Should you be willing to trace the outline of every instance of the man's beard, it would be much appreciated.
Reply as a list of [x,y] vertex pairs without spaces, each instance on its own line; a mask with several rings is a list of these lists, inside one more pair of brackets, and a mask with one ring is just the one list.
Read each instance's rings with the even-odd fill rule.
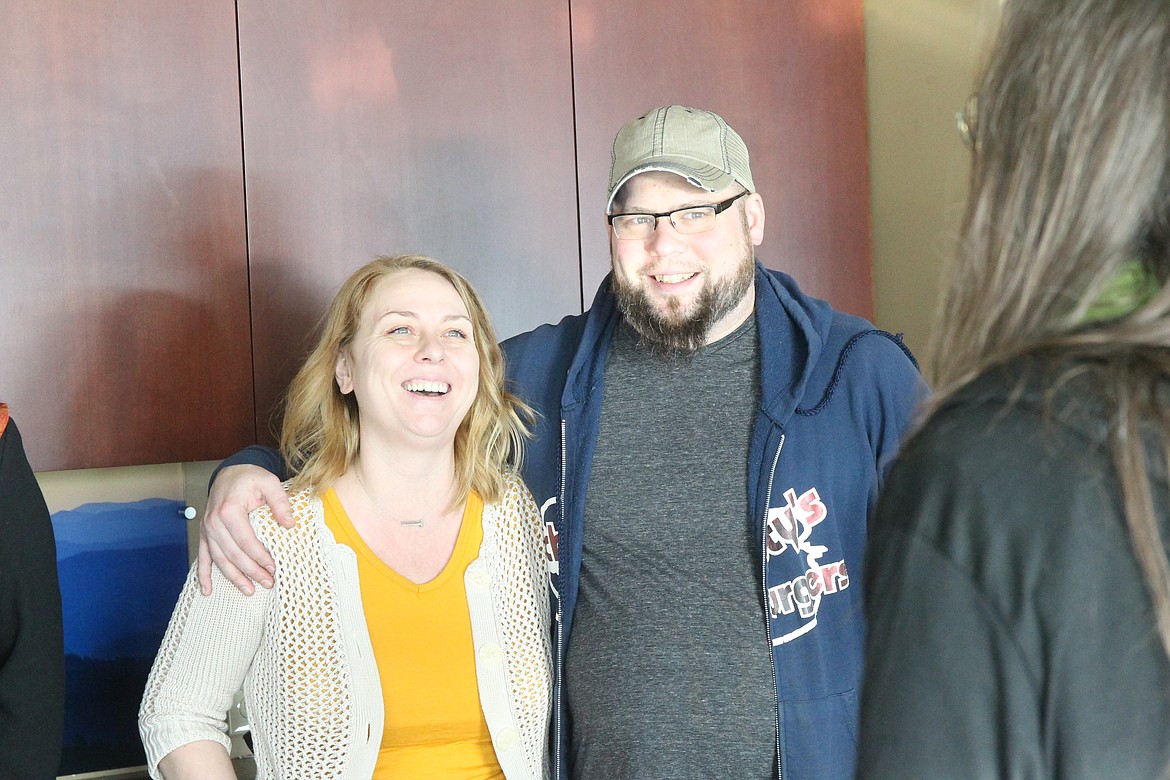
[[667,300],[665,313],[653,304],[645,290],[627,282],[616,273],[613,277],[613,289],[619,309],[629,323],[639,335],[643,344],[653,353],[665,357],[690,357],[706,344],[708,335],[714,325],[738,306],[750,288],[754,279],[754,252],[750,245],[745,248],[741,261],[732,277],[706,282],[689,315],[682,315],[680,302],[673,298]]

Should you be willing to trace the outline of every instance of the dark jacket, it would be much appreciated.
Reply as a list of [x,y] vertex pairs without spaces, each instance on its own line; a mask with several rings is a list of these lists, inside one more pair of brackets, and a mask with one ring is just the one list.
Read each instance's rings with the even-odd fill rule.
[[[885,468],[895,452],[923,389],[914,361],[900,340],[802,293],[789,276],[756,266],[756,311],[761,367],[761,405],[754,424],[749,465],[749,505],[758,532],[763,601],[767,604],[777,698],[776,723],[782,776],[793,780],[852,776],[864,631],[859,581],[869,515]],[[606,279],[588,312],[510,339],[504,345],[513,389],[540,413],[536,435],[525,456],[524,477],[545,517],[556,619],[555,649],[554,771],[567,778],[561,669],[571,629],[578,589],[586,491],[598,432],[608,346],[620,317]]]
[[[1153,626],[1151,601],[1140,576],[1125,525],[1119,485],[1107,446],[1104,413],[1089,381],[1073,381],[1046,409],[1044,395],[1051,381],[1044,367],[1018,362],[984,377],[952,399],[912,438],[892,469],[875,522],[866,581],[870,635],[863,704],[859,778],[1152,778],[1162,776],[1170,761],[1170,664]],[[1164,538],[1167,532],[1167,489],[1163,456],[1154,455],[1149,466]],[[1020,377],[1028,377],[1022,398],[1011,399]]]
[[55,543],[49,513],[23,449],[20,433],[0,404],[0,778],[7,780],[43,780],[55,777],[60,763],[64,716],[64,653],[61,603],[57,575]]

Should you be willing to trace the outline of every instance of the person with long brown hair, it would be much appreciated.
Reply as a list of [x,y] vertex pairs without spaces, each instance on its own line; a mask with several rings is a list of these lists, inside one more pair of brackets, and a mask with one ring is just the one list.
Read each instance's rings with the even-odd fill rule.
[[220,577],[211,596],[202,596],[193,566],[148,680],[139,719],[151,775],[173,780],[234,777],[227,753],[226,713],[241,684],[250,717],[258,778],[455,778],[487,780],[546,777],[551,663],[543,531],[537,506],[516,473],[531,411],[504,387],[504,360],[482,302],[466,280],[447,266],[421,255],[377,259],[352,274],[334,297],[315,348],[289,387],[280,446],[293,475],[286,488],[298,524],[280,528],[267,505],[251,513],[251,524],[278,562],[275,585],[248,599]]
[[1170,3],[1151,0],[1006,0],[999,36],[966,117],[974,153],[970,194],[956,269],[946,294],[933,367],[936,392],[921,426],[899,455],[881,498],[867,558],[867,664],[863,693],[859,776],[866,778],[1164,777],[1170,760],[1170,571],[1168,560],[1170,421]]

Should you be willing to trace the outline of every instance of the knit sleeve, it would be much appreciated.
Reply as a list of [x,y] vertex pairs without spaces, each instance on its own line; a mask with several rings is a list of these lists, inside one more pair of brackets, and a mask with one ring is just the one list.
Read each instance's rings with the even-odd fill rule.
[[[168,754],[183,745],[202,740],[215,741],[230,750],[230,739],[227,734],[227,714],[235,694],[240,688],[260,646],[267,612],[274,599],[274,591],[257,587],[254,596],[245,596],[213,567],[213,594],[206,597],[200,593],[194,564],[178,600],[148,679],[139,714],[139,726],[151,776],[158,779],[158,762]],[[253,526],[257,525],[259,510],[253,513]]]
[[515,661],[511,685],[516,718],[521,730],[528,738],[522,741],[531,747],[528,762],[532,777],[548,777],[546,732],[551,705],[551,654],[549,620],[548,577],[540,513],[531,494],[522,482],[517,479],[512,481],[501,500],[504,518],[501,529],[501,560],[506,570],[503,580],[508,586],[499,594],[507,600],[507,625],[502,627]]

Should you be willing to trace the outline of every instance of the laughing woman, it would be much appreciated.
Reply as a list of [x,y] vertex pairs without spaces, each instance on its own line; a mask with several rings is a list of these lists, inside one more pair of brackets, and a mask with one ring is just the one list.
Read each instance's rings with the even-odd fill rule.
[[503,360],[481,300],[462,276],[430,258],[405,256],[375,260],[347,279],[328,310],[320,340],[289,388],[281,448],[296,474],[286,487],[298,522],[291,530],[279,527],[265,506],[251,514],[252,525],[276,559],[275,587],[246,598],[218,574],[212,596],[202,596],[192,569],[150,676],[139,718],[152,778],[234,778],[227,750],[226,713],[241,684],[251,719],[258,778],[541,778],[547,775],[546,735],[550,677],[546,576],[538,509],[515,472],[529,410],[503,389]]

